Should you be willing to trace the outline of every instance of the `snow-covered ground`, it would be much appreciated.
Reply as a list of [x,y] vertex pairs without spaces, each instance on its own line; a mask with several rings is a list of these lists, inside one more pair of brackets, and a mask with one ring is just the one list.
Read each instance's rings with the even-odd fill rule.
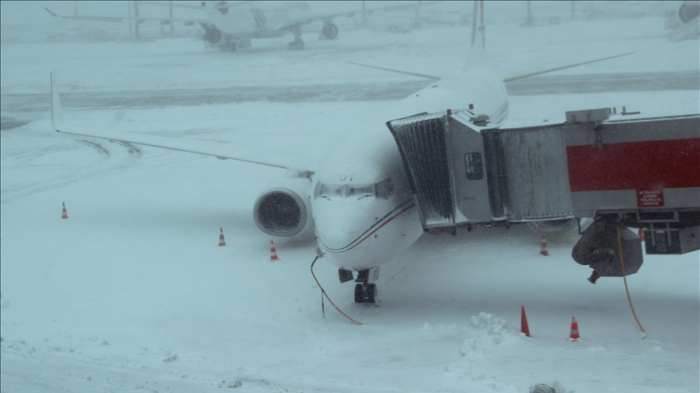
[[[320,259],[314,272],[339,308],[365,325],[356,327],[325,303],[325,318],[321,309],[321,292],[308,270],[316,250],[313,242],[276,242],[280,262],[270,263],[269,238],[255,229],[251,208],[260,189],[284,175],[281,170],[157,149],[55,134],[47,112],[1,113],[30,123],[1,132],[1,391],[6,392],[211,392],[226,389],[248,392],[524,392],[541,382],[568,392],[697,392],[700,387],[699,252],[667,257],[647,256],[640,272],[627,278],[636,312],[649,337],[643,339],[628,304],[622,279],[602,278],[593,286],[586,280],[591,270],[575,263],[569,255],[577,236],[548,237],[549,257],[540,256],[540,235],[519,227],[458,232],[457,236],[426,236],[382,270],[378,308],[353,304],[351,284],[338,284],[336,268]],[[205,49],[200,41],[185,39],[135,43],[67,43],[1,44],[3,101],[16,95],[49,92],[49,70],[57,70],[60,90],[111,94],[115,91],[183,88],[197,94],[202,88],[414,81],[413,77],[350,66],[348,60],[443,76],[460,68],[467,58],[468,27],[425,29],[402,35],[364,31],[345,32],[335,41],[320,41],[310,34],[305,51],[288,51],[280,41],[260,40],[249,50],[229,54]],[[231,148],[313,161],[345,134],[382,115],[394,101],[301,102],[260,102],[157,108],[64,108],[66,121],[125,135],[183,141],[192,145],[217,143]],[[663,19],[565,23],[528,29],[504,24],[487,28],[489,58],[506,71],[561,64],[632,51],[635,55],[564,71],[569,75],[700,70],[698,41],[670,43],[664,38]],[[700,112],[699,90],[524,96],[511,97],[511,122],[561,121],[565,110],[624,105],[649,116]],[[521,304],[526,308],[532,338],[519,334]],[[582,339],[567,342],[572,317],[576,316]],[[227,247],[218,247],[219,227],[223,227]],[[69,219],[61,220],[61,203],[65,201]]]

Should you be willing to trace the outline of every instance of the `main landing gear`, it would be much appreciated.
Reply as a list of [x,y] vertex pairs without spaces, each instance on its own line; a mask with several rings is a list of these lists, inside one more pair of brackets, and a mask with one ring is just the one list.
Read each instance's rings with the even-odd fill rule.
[[[356,283],[354,294],[355,303],[376,304],[376,300],[377,288],[374,282],[378,277],[379,272],[379,268],[373,268],[371,269],[366,269],[358,271],[357,279],[355,279]],[[339,271],[339,278],[341,283],[353,280],[353,273],[352,271],[340,268]]]
[[301,30],[300,26],[296,26],[291,29],[291,30],[294,36],[294,41],[288,44],[290,49],[295,49],[299,50],[304,48],[305,44],[301,38]]
[[304,48],[305,46],[305,45],[304,41],[299,38],[300,39],[295,39],[295,41],[291,42],[288,44],[290,49],[295,49],[299,50]]

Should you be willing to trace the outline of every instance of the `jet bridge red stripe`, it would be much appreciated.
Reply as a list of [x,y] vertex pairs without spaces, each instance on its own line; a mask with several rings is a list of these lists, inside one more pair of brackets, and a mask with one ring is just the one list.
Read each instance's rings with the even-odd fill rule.
[[606,144],[600,148],[593,145],[567,146],[567,158],[571,192],[627,190],[659,190],[670,188],[700,187],[700,138]]

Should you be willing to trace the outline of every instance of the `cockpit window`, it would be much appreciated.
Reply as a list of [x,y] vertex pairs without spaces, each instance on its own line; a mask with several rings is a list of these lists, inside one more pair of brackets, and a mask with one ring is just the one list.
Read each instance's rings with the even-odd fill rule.
[[384,199],[388,199],[393,193],[394,187],[390,177],[379,182],[367,185],[359,185],[341,184],[331,185],[320,182],[316,186],[314,194],[314,199],[321,197],[356,197],[359,199],[365,197],[374,197]]

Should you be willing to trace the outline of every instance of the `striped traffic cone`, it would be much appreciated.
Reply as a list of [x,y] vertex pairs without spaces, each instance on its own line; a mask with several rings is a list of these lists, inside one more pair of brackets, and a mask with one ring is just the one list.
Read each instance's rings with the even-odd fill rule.
[[643,242],[645,241],[644,233],[644,229],[643,228],[639,228],[638,233],[638,234],[642,243]]
[[220,227],[220,233],[219,242],[218,246],[221,247],[226,245],[225,241],[222,227]]
[[577,341],[580,337],[578,327],[578,325],[575,317],[572,317],[571,327],[569,341]]
[[270,262],[275,262],[280,261],[280,260],[277,255],[276,248],[274,244],[274,242],[271,238],[271,251]]
[[68,219],[67,212],[65,204],[65,202],[63,202],[62,213],[62,219]]
[[541,249],[540,254],[544,256],[548,256],[549,255],[547,249],[547,244],[545,235],[543,233],[542,238],[541,245]]

